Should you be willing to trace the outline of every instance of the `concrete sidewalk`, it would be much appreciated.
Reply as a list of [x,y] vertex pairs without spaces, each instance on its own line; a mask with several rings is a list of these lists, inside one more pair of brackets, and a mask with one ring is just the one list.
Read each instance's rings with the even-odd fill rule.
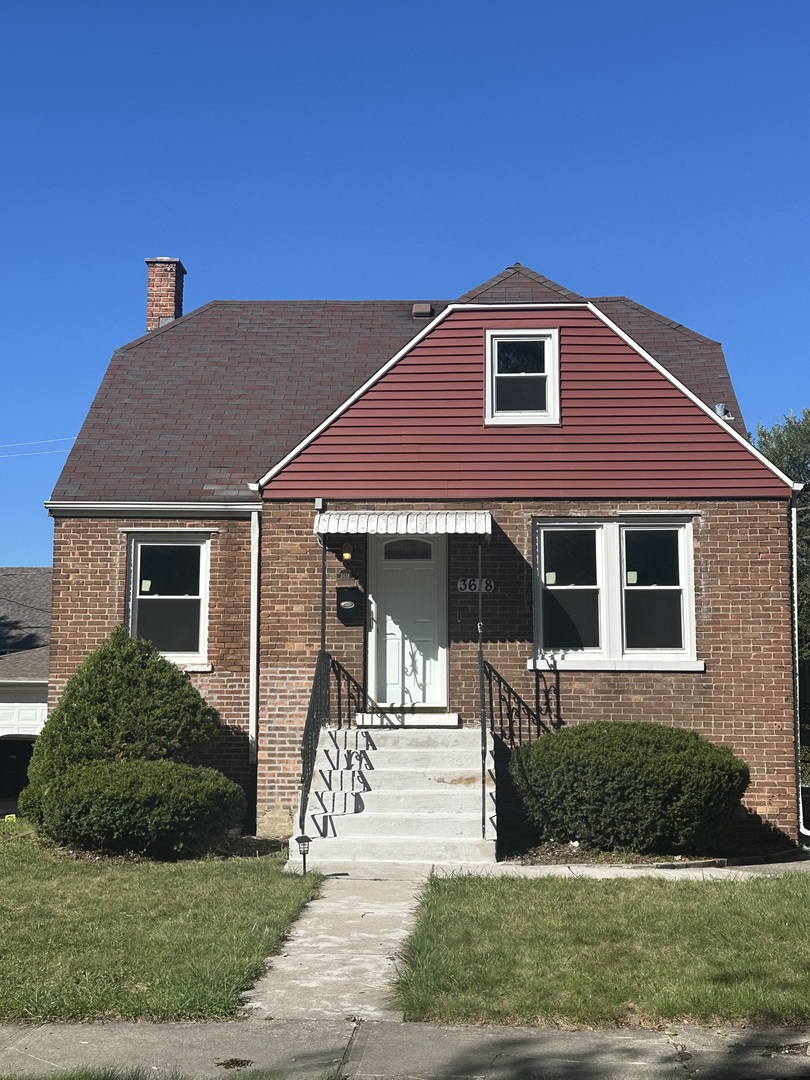
[[247,1074],[259,1069],[289,1077],[318,1078],[331,1071],[355,1080],[527,1080],[532,1077],[547,1080],[684,1080],[691,1077],[719,1080],[767,1080],[774,1077],[810,1077],[810,1030],[704,1029],[676,1025],[664,1031],[633,1029],[602,1031],[566,1031],[544,1028],[443,1027],[431,1024],[326,1020],[249,1020],[238,1022],[173,1024],[97,1023],[78,1025],[0,1026],[0,1074],[13,1073],[45,1078],[76,1067],[140,1067],[160,1078],[179,1071],[202,1080]]

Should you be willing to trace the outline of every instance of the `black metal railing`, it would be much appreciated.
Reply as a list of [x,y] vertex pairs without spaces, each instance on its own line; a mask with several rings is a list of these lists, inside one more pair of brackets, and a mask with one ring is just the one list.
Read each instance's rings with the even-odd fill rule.
[[299,819],[300,834],[305,834],[306,810],[314,769],[321,729],[330,722],[330,688],[332,665],[332,658],[326,651],[319,651],[317,658],[301,746],[302,769],[301,780],[301,795]]
[[331,723],[338,728],[351,727],[357,715],[367,713],[371,711],[367,695],[364,688],[346,669],[340,662],[332,658],[331,663],[331,670],[334,682],[331,712]]
[[559,674],[555,671],[535,671],[535,704],[531,707],[492,665],[482,660],[485,707],[490,729],[509,748],[516,747],[557,729],[561,723],[559,711]]

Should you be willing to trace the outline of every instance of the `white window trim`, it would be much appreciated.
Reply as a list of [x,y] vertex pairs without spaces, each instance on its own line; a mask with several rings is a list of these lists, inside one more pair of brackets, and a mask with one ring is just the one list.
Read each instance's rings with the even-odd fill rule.
[[136,636],[136,589],[137,583],[136,570],[139,564],[139,550],[146,546],[194,546],[200,548],[200,622],[199,647],[198,651],[178,652],[161,652],[164,657],[188,671],[206,672],[212,670],[208,660],[209,585],[210,571],[210,541],[213,530],[163,530],[151,528],[128,533],[129,548],[128,559],[128,600],[127,627],[130,635]]
[[[486,368],[485,425],[560,425],[559,366],[559,329],[504,329],[486,331]],[[496,348],[497,342],[509,338],[528,340],[541,340],[547,343],[546,354],[546,409],[542,411],[512,411],[499,413],[495,411]]]
[[[697,658],[694,589],[694,568],[692,515],[677,516],[670,514],[656,518],[650,514],[606,518],[544,519],[535,518],[533,523],[534,575],[534,637],[537,652],[527,663],[528,669],[543,670],[666,671],[704,671],[705,663]],[[542,597],[540,540],[543,530],[556,528],[596,530],[597,570],[601,647],[578,650],[544,650],[540,648],[542,620]],[[672,529],[678,532],[679,570],[682,594],[682,617],[683,649],[625,649],[624,644],[624,568],[622,533],[626,529]]]

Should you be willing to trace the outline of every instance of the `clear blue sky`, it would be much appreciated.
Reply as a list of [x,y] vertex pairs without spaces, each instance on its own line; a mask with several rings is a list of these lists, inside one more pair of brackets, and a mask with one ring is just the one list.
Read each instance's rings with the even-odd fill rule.
[[113,350],[144,332],[145,256],[177,256],[186,266],[186,312],[212,299],[454,297],[518,260],[581,294],[624,294],[722,342],[749,428],[810,404],[806,321],[810,291],[808,207],[810,4],[805,0],[727,0],[531,2],[326,0],[282,4],[276,0],[96,2],[5,4],[0,20],[0,86],[4,108],[0,186],[3,207],[2,390],[0,397],[0,565],[48,565],[53,527],[43,508]]

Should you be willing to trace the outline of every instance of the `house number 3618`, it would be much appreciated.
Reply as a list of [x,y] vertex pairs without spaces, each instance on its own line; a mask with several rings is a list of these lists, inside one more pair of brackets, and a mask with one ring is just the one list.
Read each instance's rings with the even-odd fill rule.
[[457,588],[459,592],[466,593],[478,593],[476,592],[490,593],[494,591],[495,587],[494,579],[490,577],[482,578],[460,578],[457,582]]

